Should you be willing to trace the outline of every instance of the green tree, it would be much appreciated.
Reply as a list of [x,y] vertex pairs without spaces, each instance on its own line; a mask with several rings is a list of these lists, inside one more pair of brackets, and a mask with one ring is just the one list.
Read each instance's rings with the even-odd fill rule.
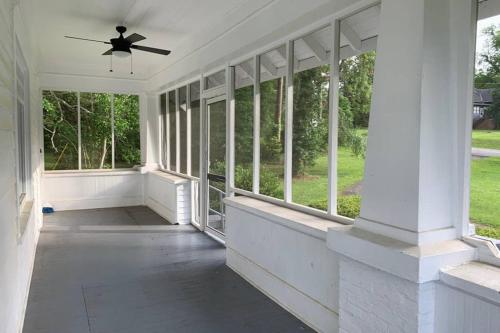
[[292,158],[292,169],[293,175],[302,175],[307,167],[312,166],[321,153],[325,153],[328,145],[328,108],[329,66],[321,66],[294,74],[294,90],[293,131]]
[[348,100],[352,114],[353,127],[364,128],[368,127],[369,114],[372,92],[372,88],[374,72],[375,58],[375,51],[371,51],[360,55],[342,60],[340,64],[340,94]]
[[475,76],[475,87],[485,89],[489,88],[494,89],[493,94],[493,103],[486,111],[486,115],[490,118],[495,120],[496,127],[500,129],[500,30],[493,25],[484,29],[482,33],[486,35],[487,41],[486,48],[479,56],[479,64],[484,66],[478,70]]
[[72,92],[44,91],[42,103],[44,123],[43,122],[44,133],[45,168],[48,170],[57,170],[74,169],[78,168],[78,117],[77,94]]
[[[44,91],[42,103],[43,113],[45,166],[46,170],[78,169],[78,100],[77,93],[70,92]],[[111,168],[111,163],[112,130],[111,107],[111,95],[102,93],[80,93],[80,100],[81,154],[83,168],[88,169]],[[114,113],[115,155],[116,167],[129,167],[140,163],[139,106],[138,95],[114,95]]]

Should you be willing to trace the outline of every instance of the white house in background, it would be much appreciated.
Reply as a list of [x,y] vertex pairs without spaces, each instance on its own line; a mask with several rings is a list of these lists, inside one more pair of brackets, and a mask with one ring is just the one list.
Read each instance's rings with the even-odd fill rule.
[[[493,240],[475,236],[469,224],[469,187],[475,43],[477,19],[500,14],[500,0],[279,0],[149,1],[115,0],[4,0],[0,2],[0,218],[0,333],[21,333],[40,230],[43,225],[42,204],[49,201],[58,210],[66,210],[146,205],[174,223],[189,224],[226,245],[226,265],[317,332],[479,332],[498,333],[500,329],[500,253]],[[41,95],[45,90],[75,92],[80,113],[82,93],[132,94],[139,95],[140,129],[140,166],[129,170],[82,170],[81,141],[75,170],[54,172],[44,170]],[[374,78],[360,214],[355,220],[337,215],[337,156],[339,60],[376,49]],[[329,64],[332,75],[328,84],[329,121],[327,209],[323,211],[294,203],[292,168],[294,112],[294,73]],[[261,114],[261,83],[283,78],[283,115],[282,198],[270,198],[259,192]],[[235,183],[235,88],[253,85],[253,181],[251,190],[240,190]],[[106,40],[117,36],[113,26],[122,24],[148,35],[147,46],[168,47],[173,53],[166,57],[135,53],[124,61],[114,56],[100,56],[111,46],[64,39],[64,34]],[[216,114],[223,120],[225,168],[223,179],[210,174],[210,125]],[[179,106],[198,111],[200,128],[181,132]],[[224,198],[223,209],[216,209],[209,197],[215,181],[226,183],[217,189]]]

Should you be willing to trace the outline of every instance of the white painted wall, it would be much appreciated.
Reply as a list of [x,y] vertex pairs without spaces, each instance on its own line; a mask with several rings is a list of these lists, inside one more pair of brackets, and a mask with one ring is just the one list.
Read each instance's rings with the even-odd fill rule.
[[[36,56],[33,51],[33,42],[25,25],[25,10],[19,5],[14,9],[14,1],[1,1],[0,7],[0,153],[2,157],[0,161],[0,300],[0,333],[20,332],[22,326],[37,242],[41,223],[41,218],[39,202],[39,176],[41,171],[39,167],[39,118],[36,112],[37,108],[32,106],[40,104]],[[14,101],[14,63],[13,36],[14,30],[19,40],[20,45],[30,71],[31,137],[33,196],[33,206],[26,214],[26,219],[21,228],[16,199],[16,158],[15,135],[16,129],[14,119],[15,106]]]
[[469,333],[484,332],[495,333],[500,331],[500,298],[497,290],[497,300],[496,302],[476,294],[474,288],[469,288],[465,290],[456,288],[445,283],[438,283],[436,286],[436,303],[435,326],[434,331],[441,333],[454,333],[458,332],[465,333]]
[[322,332],[337,332],[338,323],[339,273],[338,267],[340,257],[326,247],[326,227],[339,225],[333,222],[321,222],[310,216],[249,198],[238,197],[226,201],[226,231],[227,265],[285,308],[314,328]]
[[68,75],[45,73],[40,73],[40,84],[43,89],[62,90],[89,92],[102,92],[132,94],[136,94],[144,92],[145,90],[146,81],[142,80],[99,77],[72,75]]
[[143,181],[144,175],[137,171],[102,171],[100,172],[83,172],[75,173],[71,172],[49,173],[45,173],[42,177],[42,203],[50,203],[56,210],[70,210],[144,205],[143,186]]
[[145,204],[173,224],[191,224],[191,181],[162,171],[153,171],[146,174],[145,193]]

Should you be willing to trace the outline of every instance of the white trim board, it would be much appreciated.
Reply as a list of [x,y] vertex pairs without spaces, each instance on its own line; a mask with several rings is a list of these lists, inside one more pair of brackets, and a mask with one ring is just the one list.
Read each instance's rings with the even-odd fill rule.
[[255,263],[243,256],[233,249],[228,247],[226,250],[226,265],[279,305],[311,327],[319,332],[338,332],[338,314],[332,310],[319,303]]

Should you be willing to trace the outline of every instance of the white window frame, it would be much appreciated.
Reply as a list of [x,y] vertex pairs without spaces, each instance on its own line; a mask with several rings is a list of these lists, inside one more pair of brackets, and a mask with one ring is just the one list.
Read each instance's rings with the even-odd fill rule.
[[[227,112],[226,188],[227,196],[238,194],[269,202],[281,206],[344,224],[353,224],[353,219],[339,215],[336,210],[337,200],[337,155],[339,76],[338,76],[340,60],[364,53],[376,49],[377,36],[362,41],[361,49],[357,51],[348,46],[340,47],[340,24],[342,20],[374,6],[380,5],[380,1],[374,1],[350,13],[322,20],[297,32],[257,50],[239,57],[231,61],[224,67],[217,67],[210,70],[202,70],[203,74],[199,77],[201,90],[200,97],[207,98],[225,93],[227,98]],[[330,66],[330,80],[328,156],[329,165],[328,174],[328,210],[324,211],[294,203],[292,199],[291,166],[293,111],[293,67],[297,65],[293,56],[293,50],[294,41],[329,26],[333,31],[333,52],[329,52],[328,59]],[[284,200],[278,199],[259,194],[260,149],[260,56],[285,45],[287,57],[286,84],[285,145],[284,182]],[[253,105],[254,109],[253,122],[253,186],[252,191],[242,190],[234,186],[234,123],[235,106],[234,95],[234,67],[253,58],[254,70],[254,96]],[[219,72],[226,68],[226,84],[206,90],[206,77]],[[167,106],[168,104],[168,91],[187,85],[196,79],[192,79],[180,84],[169,85],[168,89],[158,92],[158,99],[162,93],[167,93]],[[199,179],[167,169],[162,171],[190,179]],[[204,163],[202,155],[200,162]]]
[[[17,203],[20,210],[23,205],[32,198],[31,159],[31,135],[30,112],[30,103],[29,70],[25,59],[18,39],[15,35],[15,50],[14,83],[15,133],[16,153],[16,163]],[[21,115],[17,105],[22,105],[22,110]]]
[[[339,70],[340,60],[375,49],[376,37],[371,38],[364,41],[365,45],[361,51],[357,51],[344,47],[340,48],[340,24],[342,20],[358,12],[354,12],[340,18],[336,18],[325,24],[319,24],[313,28],[287,38],[285,42],[281,41],[274,43],[271,48],[265,49],[253,55],[254,71],[254,104],[253,173],[253,191],[247,191],[231,186],[229,192],[247,196],[323,218],[346,224],[353,224],[353,219],[337,214],[337,162],[339,79]],[[295,41],[327,27],[333,30],[332,50],[329,54],[330,76],[329,110],[328,165],[328,184],[327,195],[328,201],[327,212],[295,203],[292,197],[292,172],[291,167],[292,163],[293,103],[293,78],[296,59],[293,54]],[[284,43],[286,48],[286,99],[285,122],[284,195],[284,199],[278,199],[259,194],[260,151],[260,56],[283,45]],[[234,165],[234,154],[228,154],[228,158],[233,158],[227,165]],[[231,81],[230,92],[234,97],[234,83]],[[233,66],[239,65],[245,58],[241,57]],[[230,150],[234,150],[234,137],[230,144]],[[234,124],[230,124],[233,128],[229,128],[228,133],[234,133]]]

